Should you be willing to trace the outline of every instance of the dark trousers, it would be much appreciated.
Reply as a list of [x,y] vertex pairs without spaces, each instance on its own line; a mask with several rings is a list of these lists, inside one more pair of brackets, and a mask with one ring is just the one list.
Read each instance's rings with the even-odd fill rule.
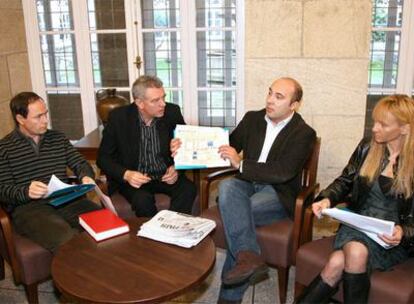
[[73,202],[68,203],[60,207],[54,207],[48,204],[48,200],[36,200],[32,201],[27,204],[17,207],[12,214],[12,220],[15,230],[20,234],[32,240],[47,249],[53,252],[62,244],[72,238],[76,234],[83,230],[79,224],[78,215],[91,211],[101,209],[101,207],[95,203],[85,199],[81,199]]
[[124,184],[119,191],[128,201],[131,205],[136,215],[137,216],[150,217],[154,216],[157,212],[154,195],[156,193],[164,193],[171,197],[171,201],[170,210],[183,213],[191,214],[193,203],[196,196],[196,188],[193,182],[192,182],[184,175],[180,173],[178,180],[172,185],[156,180],[143,185],[139,188],[132,187],[128,184]]

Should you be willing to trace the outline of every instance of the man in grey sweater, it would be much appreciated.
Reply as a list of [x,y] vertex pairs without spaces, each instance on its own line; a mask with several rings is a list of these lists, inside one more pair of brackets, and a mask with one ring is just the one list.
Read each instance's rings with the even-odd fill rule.
[[10,100],[10,109],[16,126],[13,131],[0,140],[0,201],[3,207],[11,216],[16,231],[39,244],[43,247],[53,252],[64,242],[81,230],[78,221],[78,215],[90,211],[100,209],[98,205],[83,198],[68,203],[60,207],[54,207],[48,204],[49,200],[44,198],[47,192],[47,184],[53,174],[63,181],[68,183],[67,169],[70,168],[76,175],[82,183],[94,183],[94,174],[93,170],[86,160],[77,152],[63,133],[48,129],[48,111],[45,103],[40,96],[32,92],[21,92]]

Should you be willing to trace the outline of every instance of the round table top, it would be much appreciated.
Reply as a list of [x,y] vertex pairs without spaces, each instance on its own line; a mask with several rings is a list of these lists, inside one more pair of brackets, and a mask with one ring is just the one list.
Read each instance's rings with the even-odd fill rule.
[[195,247],[189,249],[163,243],[136,236],[139,226],[148,219],[138,218],[127,220],[130,227],[130,233],[99,242],[95,242],[86,232],[79,234],[59,248],[52,262],[52,276],[56,286],[68,300],[99,303],[152,303],[166,301],[179,295],[202,282],[209,274],[215,264],[215,247],[211,238],[207,237]]

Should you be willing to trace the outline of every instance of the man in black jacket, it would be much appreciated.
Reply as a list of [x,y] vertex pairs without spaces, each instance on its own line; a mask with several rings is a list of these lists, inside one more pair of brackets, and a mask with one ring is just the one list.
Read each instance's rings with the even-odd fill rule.
[[175,170],[170,151],[170,142],[173,137],[173,132],[177,124],[185,124],[178,106],[165,102],[165,92],[161,80],[154,76],[141,76],[133,83],[132,90],[134,100],[133,104],[113,110],[109,115],[108,122],[103,132],[103,136],[98,155],[97,164],[107,176],[109,184],[109,194],[119,191],[130,203],[137,216],[151,217],[157,213],[154,198],[154,193],[165,193],[171,197],[171,204],[170,209],[178,212],[191,213],[193,203],[196,193],[195,185],[182,174]]
[[[223,268],[222,279],[223,283],[220,293],[219,303],[240,303],[249,281],[262,274],[267,272],[267,266],[260,256],[260,249],[256,239],[255,226],[266,225],[278,220],[288,217],[293,217],[295,197],[300,190],[300,178],[302,169],[312,150],[316,137],[315,131],[303,121],[300,115],[295,112],[302,98],[302,89],[299,83],[291,78],[280,78],[273,82],[269,90],[266,100],[266,109],[248,112],[230,136],[230,145],[220,147],[219,151],[222,157],[230,160],[232,166],[239,170],[239,174],[234,178],[222,181],[219,186],[219,207],[224,227],[228,248],[227,257]],[[243,151],[243,160],[238,154]]]

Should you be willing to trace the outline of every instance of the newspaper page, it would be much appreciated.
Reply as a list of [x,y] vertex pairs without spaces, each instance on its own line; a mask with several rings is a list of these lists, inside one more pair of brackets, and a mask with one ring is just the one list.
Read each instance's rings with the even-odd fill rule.
[[393,233],[395,223],[391,221],[382,220],[377,218],[360,215],[355,213],[351,211],[342,210],[337,208],[327,208],[322,211],[322,214],[325,214],[347,225],[364,233],[369,237],[386,249],[393,247],[393,246],[386,243],[379,238],[378,234],[392,235]]
[[177,150],[177,154],[174,158],[176,169],[199,169],[217,167],[226,167],[230,166],[230,162],[221,158],[218,152],[218,148],[222,145],[229,145],[229,130],[218,127],[205,127],[185,125],[177,125],[175,131],[175,138],[179,138],[182,143],[181,147]]
[[159,241],[177,245],[183,247],[189,248],[196,245],[210,233],[215,227],[215,222],[211,220],[167,210],[162,210],[155,215],[151,220],[143,224],[136,235]]

